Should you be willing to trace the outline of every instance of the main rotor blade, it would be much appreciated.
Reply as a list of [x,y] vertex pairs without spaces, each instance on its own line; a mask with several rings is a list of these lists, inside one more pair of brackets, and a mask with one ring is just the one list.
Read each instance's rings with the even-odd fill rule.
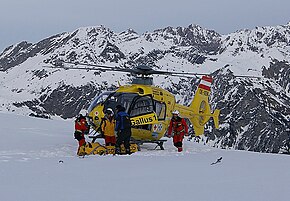
[[89,70],[93,71],[112,72],[116,71],[128,73],[128,72],[131,73],[132,73],[132,70],[130,69],[107,69],[103,68],[89,67],[66,67],[50,66],[43,66],[46,67],[56,69],[61,69],[70,70],[68,69],[77,70]]
[[[132,69],[129,69],[117,67],[102,65],[94,64],[90,64],[78,62],[74,62],[60,61],[63,63],[71,64],[76,65],[80,65],[98,67],[108,69],[110,69],[114,71],[118,71],[123,72],[121,71],[127,72],[131,72],[131,73],[147,75],[156,74],[162,74],[175,76],[182,75],[194,75],[192,76],[201,75],[210,75],[208,74],[197,73],[191,72],[181,72],[167,71],[163,71],[155,70],[150,67],[148,67],[145,65],[140,65]],[[91,67],[90,70],[93,70]],[[83,68],[78,68],[81,69]]]
[[206,73],[202,73],[186,72],[182,72],[170,71],[166,71],[152,70],[151,73],[154,74],[166,75],[177,76],[182,75],[186,75],[190,76],[190,75],[194,76],[207,75],[211,75]]
[[[113,72],[115,71],[120,72],[131,73],[137,75],[141,75],[145,76],[157,74],[158,75],[170,76],[181,77],[190,78],[205,75],[207,75],[211,76],[211,74],[205,73],[184,72],[168,71],[155,70],[150,67],[151,66],[143,65],[139,65],[137,66],[132,69],[128,68],[124,68],[104,65],[92,64],[77,62],[69,62],[61,60],[56,60],[54,65],[54,67],[49,66],[45,66],[48,67],[52,68],[73,69],[85,70],[100,71],[104,72],[109,71]],[[232,75],[236,78],[264,78],[262,77],[253,76],[241,75]],[[92,66],[90,67],[75,67],[71,66],[69,67],[65,67],[64,64],[68,64],[78,66],[76,65],[87,66]]]
[[[57,61],[56,64],[51,64],[54,66],[44,66],[46,67],[53,68],[64,69],[69,70],[67,69],[79,70],[83,70],[100,71],[104,72],[109,71],[115,71],[129,73],[134,73],[135,71],[131,69],[130,69],[115,67],[108,66],[102,65],[88,64],[76,62],[75,63],[71,62],[61,61]],[[78,66],[76,65],[93,66],[91,67],[79,67],[69,66],[67,67],[63,64],[68,64]]]
[[116,67],[103,65],[94,64],[90,64],[78,62],[72,62],[62,61],[62,63],[77,65],[91,66],[96,67],[104,68],[109,69],[121,69],[120,67]]
[[232,75],[236,78],[265,78],[263,77],[254,76],[246,75]]
[[[196,77],[197,76],[205,75],[209,75],[211,74],[199,73],[189,72],[185,72],[165,71],[155,70],[148,66],[144,65],[140,65],[135,67],[136,68],[131,69],[102,65],[94,64],[90,64],[78,62],[71,62],[63,61],[59,60],[61,61],[56,61],[56,62],[52,68],[73,69],[88,70],[93,70],[106,72],[107,71],[114,71],[130,73],[140,75],[152,75],[154,74],[181,77],[192,78],[192,76]],[[87,66],[92,66],[90,67],[75,67],[71,66],[69,67],[65,67],[64,64],[68,64],[78,66],[76,65]]]

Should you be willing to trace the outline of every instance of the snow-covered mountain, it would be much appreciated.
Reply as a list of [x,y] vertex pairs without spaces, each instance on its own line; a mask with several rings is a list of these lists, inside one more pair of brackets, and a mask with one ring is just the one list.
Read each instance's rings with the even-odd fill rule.
[[[55,35],[34,44],[25,41],[6,48],[0,55],[0,102],[2,111],[11,111],[22,114],[48,118],[58,116],[62,118],[70,118],[76,115],[82,107],[87,107],[95,95],[105,90],[115,89],[119,82],[124,84],[130,81],[131,77],[120,73],[107,73],[44,68],[43,66],[60,58],[67,61],[127,67],[132,67],[138,64],[147,64],[159,69],[205,73],[212,73],[214,80],[212,98],[212,109],[221,108],[221,130],[213,130],[210,124],[205,135],[206,141],[214,146],[267,152],[281,152],[289,149],[290,127],[289,123],[290,117],[290,69],[290,23],[286,25],[273,27],[258,27],[252,30],[241,30],[231,34],[221,35],[214,31],[205,29],[197,25],[190,25],[186,27],[168,27],[139,35],[132,28],[118,34],[103,26],[80,28],[73,32]],[[193,96],[198,82],[195,78],[191,79],[155,76],[155,84],[165,88],[175,94],[179,103],[188,104]],[[238,78],[233,75],[245,75],[260,76],[264,78]]]

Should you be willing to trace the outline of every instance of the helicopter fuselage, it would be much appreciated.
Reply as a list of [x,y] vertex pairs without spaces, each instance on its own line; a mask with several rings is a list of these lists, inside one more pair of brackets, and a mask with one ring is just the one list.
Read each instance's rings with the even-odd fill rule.
[[119,87],[116,91],[112,92],[105,92],[96,98],[88,109],[89,115],[93,121],[96,129],[98,129],[101,123],[101,119],[105,116],[104,111],[109,108],[115,110],[116,105],[121,105],[125,107],[126,111],[130,116],[132,127],[132,137],[137,140],[158,140],[163,137],[168,127],[169,121],[170,123],[171,113],[174,108],[175,104],[175,98],[172,94],[165,90],[161,88],[153,86],[141,85],[133,84]]
[[[105,92],[95,98],[88,110],[90,116],[95,129],[98,130],[101,123],[101,119],[105,116],[104,112],[109,108],[115,110],[116,105],[122,105],[130,116],[132,127],[132,137],[136,140],[158,140],[163,137],[167,130],[171,119],[173,110],[179,110],[181,118],[186,118],[190,121],[194,129],[196,135],[201,135],[204,131],[204,126],[208,121],[213,116],[216,128],[218,128],[218,122],[219,110],[216,110],[212,115],[208,100],[211,88],[204,85],[209,78],[204,77],[205,81],[201,82],[190,105],[188,107],[176,103],[175,96],[166,90],[152,85],[147,85],[135,84],[120,86],[116,91],[110,92]],[[210,82],[208,80],[208,86],[210,86]]]
[[[107,72],[105,71],[129,73],[135,77],[131,85],[120,86],[115,92],[105,92],[95,98],[88,109],[88,111],[91,123],[96,131],[99,130],[105,110],[109,108],[115,110],[116,105],[122,105],[130,116],[130,118],[132,125],[132,137],[137,140],[159,140],[166,133],[172,114],[171,116],[173,110],[179,110],[181,117],[189,120],[194,130],[194,134],[197,136],[203,134],[205,125],[209,120],[212,117],[214,121],[215,128],[219,128],[219,118],[220,110],[216,109],[212,114],[209,102],[209,97],[211,89],[212,78],[203,74],[188,72],[167,71],[155,70],[151,67],[146,65],[139,65],[132,68],[116,67],[96,64],[92,64],[76,62],[71,62],[59,60],[55,60],[51,64],[50,68],[55,68]],[[176,103],[175,96],[166,90],[155,86],[153,86],[153,79],[150,75],[161,75],[183,77],[193,78],[199,75],[203,75],[194,97],[189,106],[184,106]]]

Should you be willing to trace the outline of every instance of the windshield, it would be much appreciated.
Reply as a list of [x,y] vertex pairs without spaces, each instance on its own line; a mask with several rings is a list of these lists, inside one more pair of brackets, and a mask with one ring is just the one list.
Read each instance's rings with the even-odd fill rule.
[[107,99],[104,104],[104,110],[107,110],[105,109],[110,108],[114,110],[117,105],[121,105],[121,106],[125,107],[127,113],[128,111],[130,106],[134,98],[139,95],[133,93],[129,93],[115,92],[117,93],[113,93],[108,96]]
[[100,94],[100,95],[96,97],[89,107],[88,110],[89,114],[98,104],[105,102],[105,101],[108,97],[109,95],[114,93],[115,92],[106,91],[108,92],[104,92]]
[[104,104],[104,110],[102,111],[106,111],[109,108],[113,109],[116,113],[115,109],[117,105],[121,105],[121,106],[125,107],[125,111],[132,117],[149,113],[154,112],[154,107],[152,99],[150,96],[138,96],[140,95],[134,93],[112,92],[104,92],[95,98],[95,99],[91,104],[88,110],[89,114],[97,105],[102,104]]

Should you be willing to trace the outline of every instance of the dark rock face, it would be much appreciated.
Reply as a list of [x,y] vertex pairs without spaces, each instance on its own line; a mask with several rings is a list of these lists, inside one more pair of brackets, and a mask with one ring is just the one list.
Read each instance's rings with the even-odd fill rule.
[[162,29],[155,30],[153,33],[149,33],[145,34],[145,37],[147,41],[153,42],[157,39],[161,37],[165,40],[172,41],[174,45],[174,46],[187,47],[192,47],[200,53],[212,54],[216,54],[219,50],[221,45],[221,34],[220,36],[217,32],[210,30],[206,30],[201,27],[197,25],[190,25],[189,27],[185,28],[181,27],[177,27],[176,29],[169,27]]
[[[95,86],[88,84],[84,86],[77,87],[62,85],[57,88],[53,90],[48,94],[44,94],[38,99],[23,102],[19,103],[14,103],[15,106],[20,107],[25,106],[29,108],[34,112],[30,115],[35,116],[48,118],[52,115],[60,116],[65,119],[74,117],[78,114],[81,109],[88,107],[90,103],[94,98],[96,94],[100,93],[100,89]],[[49,89],[45,91],[50,91]]]
[[263,69],[262,73],[264,77],[276,80],[276,82],[284,88],[285,88],[288,93],[290,93],[290,65],[288,62],[284,61],[279,61],[275,59],[270,64],[270,65],[269,69],[263,68]]
[[5,49],[0,55],[0,71],[4,71],[10,68],[20,64],[27,60],[27,58],[34,55],[31,51],[32,44],[25,41],[24,41],[15,46],[16,47],[11,46]]
[[49,96],[44,95],[40,97],[40,101],[42,102],[42,106],[46,112],[47,111],[50,114],[59,116],[63,118],[70,118],[76,116],[83,107],[87,108],[90,103],[90,100],[92,100],[98,91],[95,86],[89,84],[84,86],[79,87],[75,87],[63,85],[58,88],[50,93]]
[[45,55],[51,52],[60,47],[68,41],[74,35],[67,37],[63,38],[59,43],[56,39],[62,36],[62,34],[58,34],[60,35],[53,36],[43,40],[35,44],[29,43],[25,41],[24,41],[20,43],[15,46],[11,46],[5,49],[0,55],[0,71],[4,71],[8,69],[16,66],[23,63],[24,62],[29,58],[36,56],[39,53]]
[[117,46],[109,42],[106,45],[105,49],[104,49],[100,55],[104,60],[117,63],[119,60],[124,59],[125,59],[125,56],[120,50]]
[[234,78],[232,74],[228,71],[225,75],[225,73],[217,72],[214,76],[215,80],[214,87],[213,100],[218,108],[222,110],[220,120],[222,124],[222,128],[211,133],[208,133],[208,137],[215,142],[215,145],[219,147],[226,148],[232,147],[236,149],[264,152],[278,153],[289,149],[289,134],[290,126],[288,117],[286,116],[290,114],[290,99],[283,91],[278,93],[271,89],[273,85],[277,85],[275,82],[252,78]]

